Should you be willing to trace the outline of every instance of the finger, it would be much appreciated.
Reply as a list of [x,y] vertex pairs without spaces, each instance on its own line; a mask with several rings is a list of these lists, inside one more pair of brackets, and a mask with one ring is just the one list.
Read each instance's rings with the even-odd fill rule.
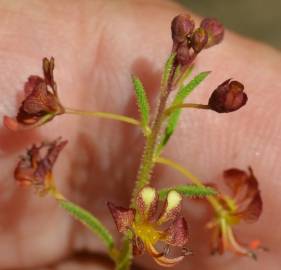
[[[108,40],[113,37],[105,35],[114,27],[108,29],[103,33],[105,36],[100,47],[104,53],[96,55],[105,55],[106,57],[99,59],[94,58],[97,64],[101,64],[100,71],[95,68],[96,74],[90,79],[86,79],[82,80],[84,74],[77,72],[74,60],[64,61],[72,67],[75,66],[71,74],[75,74],[76,80],[66,83],[65,88],[71,90],[76,87],[87,90],[82,91],[83,95],[78,91],[71,95],[67,95],[63,96],[64,100],[68,101],[73,104],[76,102],[85,106],[99,106],[110,110],[115,109],[118,111],[128,108],[125,112],[136,114],[132,107],[128,105],[129,101],[126,97],[130,89],[129,75],[125,73],[134,67],[133,71],[137,73],[144,78],[147,74],[154,73],[145,83],[152,95],[157,88],[156,82],[159,77],[160,68],[168,51],[168,33],[170,19],[177,13],[171,10],[164,12],[158,17],[153,17],[153,25],[150,20],[143,21],[141,17],[144,14],[150,14],[153,9],[148,5],[142,14],[133,14],[135,19],[130,23],[122,21],[117,15],[113,26],[121,29],[125,32],[130,31],[137,34],[136,41],[123,44],[114,39],[115,43],[113,49]],[[85,160],[74,158],[72,164],[75,169],[70,172],[61,175],[62,180],[71,178],[72,188],[76,190],[72,193],[72,197],[82,204],[86,206],[96,213],[100,212],[100,217],[109,218],[104,206],[106,197],[118,200],[128,201],[129,198],[124,198],[124,192],[117,193],[115,188],[112,188],[112,182],[117,183],[124,183],[124,179],[128,179],[125,189],[128,195],[132,187],[132,180],[136,172],[138,161],[131,163],[125,159],[131,160],[131,156],[136,156],[140,153],[142,141],[139,136],[130,131],[130,129],[120,128],[120,125],[112,126],[110,123],[101,125],[100,121],[90,125],[88,120],[76,123],[69,119],[69,125],[70,131],[68,135],[75,134],[75,146],[70,150],[81,151],[81,156],[87,156]],[[188,127],[183,127],[176,136],[180,135],[183,131],[183,138],[176,137],[177,142],[182,142],[182,145],[187,145],[181,152],[180,159],[186,163],[186,156],[193,152],[191,161],[187,165],[195,171],[201,172],[201,167],[198,165],[206,165],[202,152],[197,150],[196,144],[204,145],[203,149],[209,149],[211,144],[206,143],[209,131],[206,127],[204,136],[196,123],[205,123],[213,122],[211,117],[201,116],[196,115],[186,121],[192,122],[192,133],[190,133]],[[214,48],[212,56],[199,62],[199,67],[213,67],[219,76],[223,77],[225,73],[220,67],[218,63],[223,63],[223,58],[218,57],[218,51]],[[89,237],[82,234],[75,242],[81,243],[85,246],[90,246],[94,249],[98,248],[96,240],[88,241]],[[54,126],[58,132],[61,132],[59,119],[56,124],[52,122],[49,127],[44,128],[46,132],[44,135],[53,134]],[[207,170],[209,178],[214,178],[218,173],[217,167],[222,167],[218,158],[217,165],[209,166],[211,170]],[[122,12],[120,17],[126,18],[131,14],[132,6],[128,5]],[[233,55],[232,44],[228,43],[224,49],[227,53],[224,57]],[[82,64],[84,70],[91,74],[91,61]],[[140,60],[138,64],[134,63],[144,55],[147,55],[149,59],[154,59],[150,62]],[[213,162],[212,157],[217,155],[215,149],[211,149],[208,153],[209,159]],[[235,74],[237,72],[237,66],[230,66],[229,70]],[[113,149],[105,154],[104,145],[108,145]],[[198,140],[192,146],[188,146],[185,141]],[[89,186],[89,179],[100,179],[94,184]],[[118,133],[113,142],[111,136],[106,136],[103,134],[113,134]],[[94,100],[89,99],[89,88],[94,89],[90,92],[93,94]],[[214,135],[210,136],[215,142],[219,137],[214,131]],[[176,155],[179,150],[173,148],[169,154]],[[75,126],[83,136],[77,136],[77,131],[71,130]],[[103,89],[103,95],[96,95],[98,89]],[[228,151],[228,147],[221,147],[221,153]],[[134,148],[134,154],[128,151],[124,153],[124,149],[131,149]],[[238,143],[237,136],[233,136],[233,144]],[[105,185],[103,179],[111,179],[111,182]],[[67,72],[63,71],[61,76],[67,78],[68,76]],[[158,40],[155,40],[155,32],[157,30],[159,35]],[[135,51],[133,55],[128,56],[127,51]],[[236,53],[240,55],[246,52],[237,50]],[[120,152],[124,155],[121,163],[120,161]],[[57,47],[63,40],[56,40]],[[239,118],[234,122],[240,127],[239,122]],[[142,42],[144,35],[146,38],[147,43]],[[156,44],[151,48],[145,44]],[[95,44],[88,51],[94,51]],[[140,44],[136,52],[135,44]],[[266,51],[261,46],[259,52]],[[101,142],[97,146],[93,141]],[[59,167],[58,171],[67,171]],[[193,96],[200,99],[200,94]],[[126,140],[119,142],[123,136]],[[160,11],[156,7],[153,12]],[[253,87],[257,84],[253,79]],[[197,157],[199,162],[193,162]],[[253,55],[251,59],[255,59],[256,55]],[[244,64],[237,64],[239,68]],[[235,37],[233,37],[231,42],[235,41]],[[136,21],[142,24],[136,25]],[[242,47],[248,43],[242,43]],[[67,120],[63,120],[67,126]],[[242,142],[238,148],[242,148]],[[187,132],[190,137],[185,136]],[[92,163],[96,164],[94,169]],[[170,179],[176,175],[172,174]],[[139,34],[143,30],[143,35]],[[150,73],[145,71],[150,69]],[[213,77],[213,81],[218,78]],[[91,131],[95,129],[95,134]],[[133,145],[133,147],[128,147],[128,145]],[[67,188],[67,184],[62,186]],[[265,66],[270,65],[266,62]],[[104,167],[108,161],[107,167]]]

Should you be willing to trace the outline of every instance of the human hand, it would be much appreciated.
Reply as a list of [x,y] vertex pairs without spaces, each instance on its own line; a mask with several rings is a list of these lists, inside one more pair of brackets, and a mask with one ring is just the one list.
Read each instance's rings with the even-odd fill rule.
[[[107,111],[137,116],[130,76],[133,73],[139,76],[148,90],[153,104],[158,89],[162,67],[171,47],[170,22],[175,15],[182,12],[181,8],[169,2],[161,1],[72,1],[48,2],[38,1],[18,2],[4,1],[0,7],[1,65],[0,81],[2,94],[1,115],[14,113],[16,109],[16,98],[29,74],[39,74],[40,62],[44,56],[54,56],[56,60],[55,76],[58,84],[60,97],[64,105],[92,110]],[[277,225],[280,220],[278,213],[279,197],[276,193],[280,187],[277,181],[280,171],[278,164],[280,149],[279,133],[281,121],[279,114],[278,93],[280,86],[277,75],[281,65],[280,54],[267,47],[227,32],[224,43],[207,51],[202,52],[198,59],[195,71],[212,70],[212,75],[189,97],[195,101],[207,100],[212,90],[225,79],[232,77],[243,82],[250,100],[244,109],[230,115],[219,115],[212,112],[188,111],[183,113],[181,125],[164,153],[187,167],[202,179],[209,181],[219,181],[222,170],[231,167],[244,168],[251,164],[260,182],[264,204],[264,211],[261,219],[257,224],[242,228],[246,238],[258,238],[273,251],[262,255],[257,264],[246,258],[221,257],[209,257],[207,237],[203,224],[207,221],[196,203],[187,203],[186,214],[190,227],[191,247],[196,253],[175,268],[177,269],[196,268],[211,269],[215,268],[240,269],[277,269],[279,257],[277,251],[281,232]],[[142,136],[134,127],[105,120],[82,118],[74,116],[62,116],[37,130],[15,133],[2,128],[0,132],[1,165],[2,171],[0,178],[0,239],[0,269],[31,267],[58,262],[78,250],[87,249],[95,253],[102,253],[103,249],[98,239],[72,220],[49,198],[38,198],[29,190],[20,190],[13,181],[13,171],[18,156],[33,142],[62,136],[70,141],[57,162],[54,173],[60,189],[69,198],[88,209],[104,221],[114,234],[116,230],[105,203],[109,200],[124,206],[128,204],[141,153],[143,141]],[[184,178],[169,169],[159,166],[154,180],[164,186],[171,182],[184,183]],[[150,259],[138,261],[139,265],[157,269]]]

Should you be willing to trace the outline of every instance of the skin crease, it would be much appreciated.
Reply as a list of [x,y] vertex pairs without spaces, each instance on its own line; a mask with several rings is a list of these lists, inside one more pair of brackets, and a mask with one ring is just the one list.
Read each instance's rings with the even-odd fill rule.
[[[24,81],[30,74],[41,74],[41,59],[45,56],[54,56],[56,60],[55,77],[59,87],[59,94],[64,106],[100,111],[108,111],[138,117],[130,76],[133,73],[139,76],[148,90],[151,102],[155,102],[162,67],[171,47],[170,30],[170,20],[183,10],[176,4],[164,1],[62,1],[1,1],[0,6],[0,77],[1,93],[0,116],[15,114]],[[205,204],[188,200],[185,204],[185,214],[190,227],[190,247],[195,253],[174,269],[237,269],[244,270],[279,269],[281,232],[280,225],[280,211],[281,197],[275,193],[281,188],[279,178],[281,171],[280,162],[281,122],[279,104],[280,86],[279,73],[281,66],[280,53],[268,47],[227,32],[223,44],[200,53],[194,73],[205,70],[212,70],[212,74],[190,97],[189,101],[206,103],[212,90],[224,80],[231,77],[244,83],[249,99],[247,106],[232,114],[218,114],[211,112],[190,110],[183,113],[178,130],[163,154],[185,166],[202,179],[219,183],[222,171],[230,167],[245,169],[251,164],[260,183],[264,205],[263,215],[257,224],[239,226],[239,238],[243,243],[258,238],[271,249],[269,253],[260,252],[258,263],[246,258],[237,257],[230,254],[220,257],[209,257],[208,235],[204,227],[209,215]],[[101,242],[63,212],[51,198],[38,198],[29,190],[23,190],[15,185],[12,174],[17,158],[31,143],[62,136],[70,142],[57,161],[54,172],[59,188],[67,197],[91,211],[102,220],[114,235],[119,237],[106,206],[108,200],[124,206],[128,205],[143,143],[142,135],[136,128],[125,124],[106,120],[84,118],[65,115],[36,130],[16,133],[0,128],[0,269],[89,269],[107,269],[103,262],[98,261],[91,265],[66,259],[74,252],[85,249],[97,253],[104,252]],[[157,187],[186,182],[181,175],[161,165],[157,167],[153,178]],[[137,264],[148,269],[159,269],[147,255],[136,260]]]

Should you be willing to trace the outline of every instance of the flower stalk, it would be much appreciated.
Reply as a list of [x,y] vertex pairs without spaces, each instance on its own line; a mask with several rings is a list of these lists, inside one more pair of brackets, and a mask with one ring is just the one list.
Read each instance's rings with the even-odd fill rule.
[[[157,157],[155,161],[160,164],[166,165],[181,173],[183,175],[191,182],[196,185],[200,187],[205,187],[203,183],[194,175],[187,169],[179,164],[169,159],[162,157]],[[222,209],[222,207],[218,201],[215,196],[209,195],[210,196],[206,196],[206,198],[215,210],[216,212],[220,212]]]
[[84,116],[92,116],[107,119],[111,120],[115,120],[138,126],[140,126],[140,122],[136,119],[126,116],[118,114],[106,112],[87,111],[74,109],[69,108],[65,108],[65,113],[70,114]]
[[170,114],[178,109],[184,108],[188,108],[199,109],[209,110],[211,108],[208,105],[204,104],[188,103],[183,103],[185,104],[181,104],[170,106],[172,107],[167,108],[165,112],[166,116],[169,116]]

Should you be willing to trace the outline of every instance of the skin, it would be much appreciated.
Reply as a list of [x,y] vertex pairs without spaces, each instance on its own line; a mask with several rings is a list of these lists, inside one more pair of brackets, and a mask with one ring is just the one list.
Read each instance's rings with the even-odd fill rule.
[[[130,76],[133,72],[140,77],[149,93],[151,103],[155,104],[162,66],[171,48],[170,21],[177,14],[183,12],[182,8],[171,2],[142,0],[134,1],[51,1],[1,1],[0,10],[0,69],[1,101],[0,116],[15,114],[25,79],[32,74],[41,74],[41,59],[45,56],[54,56],[56,60],[55,77],[59,87],[60,98],[64,106],[99,111],[108,111],[138,117]],[[281,151],[280,142],[281,115],[279,107],[281,58],[280,53],[266,46],[227,32],[223,44],[202,52],[198,59],[195,71],[212,70],[212,74],[190,97],[189,101],[205,103],[215,87],[226,79],[232,77],[244,83],[249,99],[247,106],[235,113],[222,115],[211,112],[190,110],[183,113],[180,126],[164,153],[168,157],[189,168],[194,174],[208,182],[220,182],[222,171],[230,167],[245,169],[251,164],[259,181],[264,204],[263,215],[256,224],[239,226],[239,238],[243,243],[258,238],[271,249],[269,253],[260,252],[259,262],[231,255],[213,257],[209,256],[208,233],[203,227],[209,216],[205,203],[185,201],[185,215],[190,226],[190,246],[195,253],[174,269],[270,269],[274,270],[280,267],[280,243],[281,239],[280,214],[281,197],[277,193],[281,188],[279,178],[281,171],[279,164]],[[54,172],[58,187],[65,196],[86,208],[99,217],[114,235],[118,237],[115,227],[106,207],[106,200],[124,206],[128,205],[143,145],[142,135],[135,127],[117,122],[66,115],[58,118],[37,130],[15,133],[7,130],[1,126],[0,133],[0,269],[89,269],[112,269],[112,265],[93,255],[78,260],[73,254],[82,250],[97,254],[104,254],[104,248],[99,240],[65,214],[50,197],[39,198],[29,189],[23,190],[16,186],[13,180],[13,171],[18,157],[32,143],[61,136],[69,140],[69,144],[60,156],[55,167]],[[182,183],[186,181],[179,173],[160,165],[153,176],[155,185],[160,186]],[[136,260],[136,264],[145,269],[159,269],[147,255]]]

